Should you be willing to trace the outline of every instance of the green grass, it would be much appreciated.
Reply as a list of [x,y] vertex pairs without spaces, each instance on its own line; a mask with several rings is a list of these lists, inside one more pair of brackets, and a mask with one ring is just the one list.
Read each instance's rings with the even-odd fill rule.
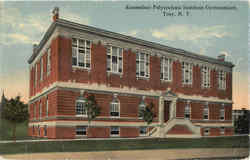
[[[12,138],[12,124],[9,122],[5,120],[2,120],[1,124],[2,126],[0,130],[0,140],[11,140]],[[17,124],[16,133],[16,139],[19,140],[26,139],[30,139],[32,138],[28,136],[28,121],[23,123]]]
[[122,150],[133,150],[156,149],[177,149],[183,148],[181,149],[190,148],[247,148],[249,139],[246,135],[242,137],[220,137],[212,138],[190,139],[179,138],[177,139],[172,138],[158,139],[128,139],[98,140],[64,141],[35,142],[15,143],[0,144],[0,154],[6,154],[29,153],[54,152],[74,152],[97,151]]

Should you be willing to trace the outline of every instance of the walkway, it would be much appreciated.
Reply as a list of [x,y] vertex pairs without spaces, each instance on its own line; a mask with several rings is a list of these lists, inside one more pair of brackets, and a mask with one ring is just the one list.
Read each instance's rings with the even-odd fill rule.
[[3,156],[4,160],[8,159],[29,160],[39,160],[43,159],[50,160],[172,160],[179,159],[202,158],[211,158],[228,157],[230,160],[233,157],[239,157],[248,156],[249,153],[248,148],[234,149],[218,149],[216,148],[212,149],[207,148],[203,149],[179,149],[157,150],[145,150],[123,151],[119,151],[85,152],[78,152],[48,153],[42,153],[28,154],[6,155]]

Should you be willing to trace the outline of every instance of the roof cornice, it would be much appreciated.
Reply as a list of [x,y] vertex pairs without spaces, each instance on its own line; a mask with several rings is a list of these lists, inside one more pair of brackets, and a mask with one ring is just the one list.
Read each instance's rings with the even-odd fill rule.
[[167,46],[157,43],[144,40],[125,35],[101,29],[90,26],[85,25],[69,21],[62,19],[57,19],[56,21],[52,23],[38,46],[36,50],[29,59],[28,61],[29,65],[33,61],[40,51],[45,43],[49,38],[52,34],[57,25],[71,29],[73,29],[83,31],[102,36],[108,37],[113,39],[117,39],[123,41],[140,45],[160,50],[165,51],[187,57],[204,61],[211,63],[217,64],[233,68],[235,66],[230,62],[221,61],[215,58],[210,57],[183,50],[184,49],[179,49]]

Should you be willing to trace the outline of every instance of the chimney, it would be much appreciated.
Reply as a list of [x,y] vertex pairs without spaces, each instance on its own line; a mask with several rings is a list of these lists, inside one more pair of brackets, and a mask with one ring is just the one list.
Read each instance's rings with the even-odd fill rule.
[[33,44],[33,52],[34,54],[36,50],[38,45],[37,44]]
[[221,54],[216,58],[221,61],[225,61],[225,54]]
[[53,21],[56,21],[59,17],[59,7],[55,7],[52,12],[53,14]]

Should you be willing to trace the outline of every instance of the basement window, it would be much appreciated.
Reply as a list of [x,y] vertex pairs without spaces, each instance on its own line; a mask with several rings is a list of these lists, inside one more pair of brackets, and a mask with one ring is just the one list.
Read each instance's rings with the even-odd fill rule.
[[120,128],[118,127],[111,127],[110,131],[110,135],[113,136],[119,136],[120,132]]
[[87,69],[90,69],[91,59],[91,43],[90,41],[81,39],[73,38],[72,41],[72,66],[79,67]]
[[210,128],[205,128],[204,131],[204,135],[206,136],[210,135]]
[[143,126],[141,127],[140,128],[140,136],[146,136],[147,132],[147,127]]
[[87,127],[85,126],[76,126],[76,135],[79,136],[86,136],[87,134]]
[[107,49],[107,70],[108,72],[117,73],[122,73],[123,69],[123,49],[118,47],[110,46],[108,46]]

